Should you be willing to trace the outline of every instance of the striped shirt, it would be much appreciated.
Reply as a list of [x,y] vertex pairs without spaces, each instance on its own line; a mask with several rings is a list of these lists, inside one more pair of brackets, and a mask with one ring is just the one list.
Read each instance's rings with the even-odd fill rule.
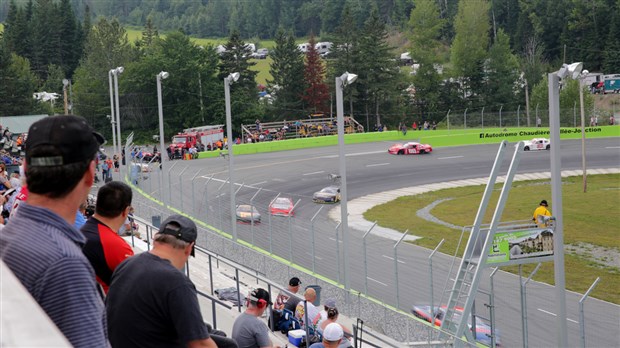
[[23,202],[16,213],[0,234],[0,256],[74,347],[108,347],[107,326],[103,301],[97,287],[93,270],[81,249],[85,242],[85,237],[76,229],[50,210],[33,206]]

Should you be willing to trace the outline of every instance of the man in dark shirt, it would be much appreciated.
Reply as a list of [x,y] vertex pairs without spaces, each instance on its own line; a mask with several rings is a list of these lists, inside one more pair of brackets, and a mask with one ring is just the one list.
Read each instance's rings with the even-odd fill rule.
[[130,258],[126,260],[118,266],[112,276],[112,281],[106,301],[106,308],[109,319],[109,336],[112,347],[218,347],[210,336],[201,314],[195,286],[181,271],[188,259],[193,253],[197,232],[196,224],[186,217],[179,215],[172,215],[161,224],[160,231],[154,237],[153,249]]
[[132,197],[132,191],[129,186],[119,181],[113,181],[101,187],[98,192],[95,210],[95,214],[81,227],[81,231],[87,239],[86,244],[82,250],[94,269],[98,282],[107,294],[113,270],[123,261],[134,254],[132,248],[117,233],[129,214]]

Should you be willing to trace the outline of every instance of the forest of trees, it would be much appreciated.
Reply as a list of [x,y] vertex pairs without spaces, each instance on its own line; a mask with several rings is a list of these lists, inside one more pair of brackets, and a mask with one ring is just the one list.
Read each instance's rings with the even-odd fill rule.
[[[122,124],[146,138],[157,126],[155,75],[165,69],[171,77],[164,81],[163,96],[167,133],[198,125],[223,123],[224,115],[222,76],[240,71],[242,79],[231,88],[235,128],[259,118],[265,121],[300,118],[314,111],[331,111],[334,78],[346,71],[358,73],[358,81],[345,90],[346,112],[352,114],[370,128],[377,123],[395,125],[406,118],[441,120],[447,111],[485,108],[489,113],[499,109],[514,110],[525,102],[524,92],[527,87],[534,102],[546,103],[545,73],[559,68],[563,62],[583,61],[588,70],[620,74],[620,0],[257,0],[253,1],[173,0],[0,0],[0,16],[5,28],[0,41],[0,115],[11,115],[59,112],[63,106],[37,103],[30,96],[37,91],[62,93],[62,79],[71,79],[73,112],[85,116],[101,131],[108,132],[109,122],[105,117],[109,112],[108,71],[122,65],[126,71],[119,77]],[[274,98],[269,104],[258,99],[254,72],[245,43],[257,38],[275,40],[267,89]],[[304,54],[297,50],[296,38],[315,36],[334,43],[334,51],[325,60],[312,51]],[[190,40],[190,35],[196,37],[227,37],[227,53],[218,56],[213,47],[199,47]],[[415,76],[400,72],[398,54],[407,50],[419,65]],[[136,43],[129,42],[124,27],[129,25],[143,28],[142,38]],[[572,80],[561,92],[573,98],[578,94],[578,84]],[[391,47],[389,37],[405,36],[406,47]],[[563,105],[572,107],[575,99],[563,98]]]

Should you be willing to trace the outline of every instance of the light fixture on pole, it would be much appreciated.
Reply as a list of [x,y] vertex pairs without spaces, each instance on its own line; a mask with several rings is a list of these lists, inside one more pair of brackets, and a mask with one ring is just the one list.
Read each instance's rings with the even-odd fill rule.
[[580,102],[581,124],[581,134],[582,156],[583,186],[583,193],[587,192],[587,182],[586,159],[585,134],[585,108],[584,103],[583,88],[582,83],[584,78],[589,74],[589,70],[583,70],[579,77],[579,92]]
[[233,175],[234,171],[233,167],[234,159],[233,153],[232,124],[230,90],[230,85],[238,80],[240,75],[237,71],[224,78],[225,96],[226,117],[228,157],[229,163],[228,169],[229,173],[230,203],[231,224],[233,240],[237,242],[236,219],[236,212],[234,182]]
[[550,158],[552,195],[553,209],[555,218],[554,243],[554,272],[556,296],[556,310],[557,315],[556,320],[558,329],[557,334],[557,347],[568,347],[566,317],[565,273],[564,264],[564,251],[562,189],[561,166],[560,121],[559,83],[561,78],[570,77],[574,79],[578,77],[582,69],[582,63],[574,63],[569,65],[564,64],[559,71],[548,74],[548,94],[549,106],[550,140],[552,144]]
[[343,91],[344,87],[355,82],[357,78],[356,74],[347,72],[335,78],[336,98],[337,113],[338,135],[339,161],[339,165],[341,181],[341,201],[340,205],[341,211],[341,226],[343,238],[343,250],[344,282],[345,290],[350,289],[348,269],[348,219],[348,210],[346,162],[344,147],[344,128]]
[[[159,126],[160,153],[160,164],[159,179],[160,183],[161,201],[165,203],[164,199],[165,195],[163,191],[164,189],[163,179],[164,159],[164,133],[163,116],[162,93],[161,84],[161,80],[169,77],[169,72],[162,71],[156,75],[157,88],[158,104]],[[157,155],[154,152],[153,156]]]
[[118,159],[119,163],[119,175],[122,182],[123,178],[122,153],[122,144],[120,120],[119,94],[118,85],[118,75],[124,72],[124,67],[117,67],[114,71],[113,76],[114,74],[115,96],[115,102],[116,110],[115,114],[116,118],[116,125],[118,137],[118,151],[117,153],[119,157]]
[[109,70],[109,86],[110,100],[111,108],[110,113],[110,117],[112,129],[113,144],[113,148],[112,153],[115,153],[117,148],[116,136],[115,123],[115,111],[114,98],[113,79],[114,69],[110,69],[112,70]]

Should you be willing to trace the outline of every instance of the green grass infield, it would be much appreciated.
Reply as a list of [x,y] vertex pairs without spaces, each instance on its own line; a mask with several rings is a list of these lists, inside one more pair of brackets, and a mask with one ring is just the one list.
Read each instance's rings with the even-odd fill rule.
[[[500,143],[503,139],[513,142],[540,137],[549,138],[549,128],[514,128],[508,129],[490,128],[488,129],[462,129],[418,131],[409,131],[404,135],[398,131],[376,132],[349,134],[345,135],[345,144],[376,142],[393,142],[418,141],[435,147]],[[235,145],[233,154],[240,155],[310,148],[338,145],[337,135],[291,139],[283,141],[275,141]],[[620,126],[586,127],[586,138],[615,137],[620,137]],[[581,128],[561,128],[560,139],[581,139]],[[219,156],[220,151],[200,152],[198,158],[209,158]]]

